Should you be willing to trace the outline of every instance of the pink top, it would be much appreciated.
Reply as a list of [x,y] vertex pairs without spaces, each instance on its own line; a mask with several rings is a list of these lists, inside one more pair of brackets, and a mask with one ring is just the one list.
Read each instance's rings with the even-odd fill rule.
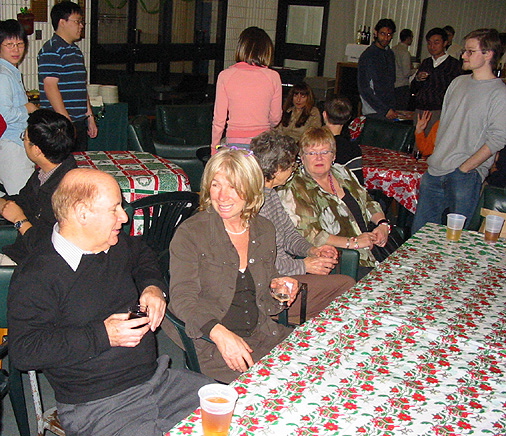
[[227,126],[226,136],[232,138],[251,138],[275,126],[280,122],[282,114],[282,92],[280,76],[277,72],[266,67],[260,67],[241,62],[226,69],[219,74],[217,82],[212,131],[212,149],[219,145],[226,122]]

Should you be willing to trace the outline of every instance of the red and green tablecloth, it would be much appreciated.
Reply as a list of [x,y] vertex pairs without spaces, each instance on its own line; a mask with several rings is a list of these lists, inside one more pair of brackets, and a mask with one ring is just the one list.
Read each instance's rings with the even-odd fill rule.
[[[376,269],[314,319],[308,321],[268,355],[239,377],[233,384],[239,394],[230,435],[333,435],[367,436],[402,435],[422,436],[445,435],[506,435],[506,244],[503,239],[495,245],[486,244],[479,233],[464,231],[460,242],[446,242],[444,226],[428,224]],[[202,435],[200,417],[198,411],[170,430],[169,435]]]
[[416,160],[412,155],[392,150],[369,146],[361,146],[363,155],[363,171],[365,188],[380,190],[386,195],[393,198],[408,210],[415,214],[421,177],[428,167],[425,159]]

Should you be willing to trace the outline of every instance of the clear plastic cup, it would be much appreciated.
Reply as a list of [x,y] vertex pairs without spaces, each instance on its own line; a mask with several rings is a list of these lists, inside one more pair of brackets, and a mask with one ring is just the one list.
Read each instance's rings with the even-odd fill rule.
[[227,436],[228,434],[235,405],[238,395],[234,388],[226,385],[218,384],[209,384],[200,388],[198,392],[202,414],[202,423],[204,436]]
[[484,240],[487,242],[493,243],[497,242],[501,232],[503,226],[504,220],[502,217],[495,215],[487,215],[485,223],[485,231]]
[[446,238],[451,241],[455,242],[460,240],[461,235],[462,231],[466,218],[465,216],[460,214],[451,213],[447,215],[447,229]]

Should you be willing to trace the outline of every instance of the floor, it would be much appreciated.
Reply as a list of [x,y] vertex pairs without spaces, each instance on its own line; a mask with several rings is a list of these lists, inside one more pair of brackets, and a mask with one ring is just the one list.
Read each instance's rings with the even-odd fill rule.
[[[183,353],[166,335],[160,328],[157,334],[157,338],[159,354],[168,354],[171,358],[171,367],[176,368],[184,368],[184,360]],[[18,436],[19,434],[8,395],[3,400],[2,408],[0,436]],[[36,436],[36,424],[35,415],[28,376],[24,373],[24,378],[25,396],[27,405],[31,434]],[[44,409],[54,407],[55,403],[53,392],[45,377],[41,374],[39,381],[43,405]],[[46,436],[51,436],[54,434],[46,430]]]

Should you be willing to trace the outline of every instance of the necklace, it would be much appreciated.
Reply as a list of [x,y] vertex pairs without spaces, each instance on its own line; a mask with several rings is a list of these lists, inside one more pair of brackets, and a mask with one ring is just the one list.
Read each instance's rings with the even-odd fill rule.
[[234,232],[230,230],[225,227],[226,232],[233,235],[241,235],[245,233],[249,228],[249,227],[247,224],[246,226],[242,231],[238,232]]
[[328,174],[328,179],[332,192],[335,196],[339,196],[338,195],[334,185],[332,178],[331,173]]

